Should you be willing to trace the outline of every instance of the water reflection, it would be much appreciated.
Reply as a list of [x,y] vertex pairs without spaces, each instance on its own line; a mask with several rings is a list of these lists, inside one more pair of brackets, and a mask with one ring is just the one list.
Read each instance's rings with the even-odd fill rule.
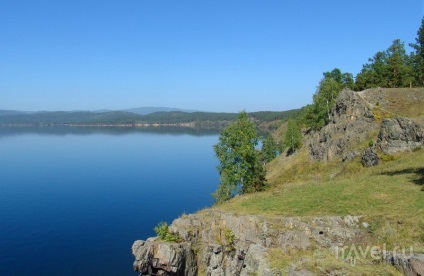
[[208,136],[220,134],[220,129],[191,128],[177,127],[78,127],[56,126],[47,126],[45,127],[0,127],[0,138],[14,136],[29,134],[62,136],[69,135],[91,135],[95,134],[116,135],[124,135],[137,133],[156,134],[179,135]]

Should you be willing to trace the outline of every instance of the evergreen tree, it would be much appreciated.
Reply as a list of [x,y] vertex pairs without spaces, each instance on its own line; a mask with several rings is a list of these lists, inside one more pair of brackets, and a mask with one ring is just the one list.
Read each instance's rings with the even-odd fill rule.
[[405,87],[412,86],[413,76],[413,70],[410,66],[409,60],[404,47],[404,43],[397,38],[387,50],[387,60],[388,82],[388,87],[394,88],[399,87]]
[[369,63],[364,65],[361,71],[356,78],[356,90],[362,90],[375,87],[384,87],[391,88],[412,86],[414,79],[414,72],[413,63],[410,58],[406,53],[403,42],[398,39],[396,39],[386,51],[382,52],[381,51],[376,53],[373,58],[369,59]]
[[259,191],[263,189],[265,185],[265,171],[260,162],[258,153],[255,147],[258,143],[257,133],[255,124],[250,121],[247,112],[241,112],[238,117],[237,121],[231,124],[225,129],[221,133],[218,144],[214,145],[214,150],[220,163],[217,168],[220,175],[220,183],[218,189],[213,195],[217,203],[223,202],[239,194],[250,192]]
[[375,53],[374,57],[367,60],[371,63],[364,64],[362,69],[360,73],[356,77],[356,90],[364,90],[369,88],[380,87],[388,87],[387,78],[388,80],[387,60],[387,56],[386,52],[380,52]]
[[342,75],[341,82],[341,86],[344,88],[348,88],[353,90],[355,86],[353,75],[350,73],[343,73]]
[[424,86],[424,19],[423,17],[421,24],[421,25],[417,33],[416,43],[413,43],[409,44],[415,51],[415,52],[411,54],[411,61],[414,71],[414,75],[415,85],[418,86]]

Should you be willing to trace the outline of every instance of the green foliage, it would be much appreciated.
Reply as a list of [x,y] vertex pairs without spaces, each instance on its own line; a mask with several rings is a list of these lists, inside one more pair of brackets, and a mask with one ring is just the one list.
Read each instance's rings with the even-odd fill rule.
[[278,146],[275,141],[272,135],[269,135],[266,140],[263,140],[262,148],[261,153],[261,158],[263,162],[267,163],[274,159],[277,155],[278,151]]
[[415,85],[418,86],[424,86],[424,19],[423,17],[421,24],[421,25],[417,33],[416,43],[413,43],[409,44],[415,51],[415,52],[411,54],[411,60],[414,71],[414,77]]
[[373,58],[369,59],[369,63],[364,65],[360,73],[356,77],[356,89],[361,90],[376,87],[386,87],[390,88],[403,87],[410,87],[414,81],[414,70],[412,61],[410,56],[407,55],[404,47],[404,43],[397,38],[386,51],[382,52],[381,51],[376,53]]
[[301,130],[298,124],[295,120],[291,119],[288,122],[288,126],[285,137],[284,144],[285,148],[288,148],[289,152],[290,153],[291,153],[295,152],[298,148],[300,148],[302,144],[302,137]]
[[344,88],[348,88],[352,89],[354,86],[353,77],[351,73],[342,73],[340,69],[336,68],[331,71],[323,73],[324,77],[320,82],[317,90],[313,96],[313,104],[305,107],[300,111],[300,115],[298,117],[301,124],[314,130],[317,130],[321,128],[331,121],[331,109],[340,91]]
[[373,147],[374,146],[374,142],[373,139],[371,139],[368,141],[368,145],[369,147]]
[[227,251],[231,251],[235,250],[235,240],[236,238],[232,230],[233,229],[227,228],[224,229],[225,244]]
[[165,222],[160,222],[155,228],[154,226],[154,230],[159,238],[165,241],[170,242],[177,242],[181,239],[178,236],[170,232],[169,229],[168,224]]
[[238,117],[237,121],[230,124],[227,128],[223,130],[219,138],[219,142],[214,146],[214,150],[220,163],[217,168],[220,175],[220,184],[217,190],[213,195],[217,203],[220,203],[230,199],[236,195],[251,192],[263,190],[265,186],[265,170],[260,162],[258,153],[255,147],[258,143],[257,132],[255,124],[251,122],[246,112],[241,112]]

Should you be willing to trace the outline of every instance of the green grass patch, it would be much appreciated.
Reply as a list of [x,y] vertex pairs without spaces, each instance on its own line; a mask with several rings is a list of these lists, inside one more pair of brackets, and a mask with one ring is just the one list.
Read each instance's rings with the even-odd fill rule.
[[[369,168],[362,168],[353,164],[347,165],[342,169],[347,173],[336,176],[332,179],[327,178],[320,181],[303,181],[296,183],[281,185],[274,184],[273,188],[267,192],[251,194],[235,198],[227,203],[217,207],[238,213],[247,214],[261,214],[295,216],[340,215],[352,214],[359,215],[379,215],[416,216],[424,211],[424,194],[421,190],[424,174],[424,151],[420,150],[415,152],[399,156],[391,162],[386,163],[380,166]],[[290,168],[299,172],[320,173],[318,167],[314,170],[313,165],[307,169],[303,168]],[[349,169],[351,165],[355,169]]]
[[[272,188],[266,192],[245,195],[237,197],[215,208],[241,215],[256,214],[273,217],[278,216],[329,216],[360,215],[364,216],[364,220],[371,224],[370,234],[376,236],[375,242],[391,245],[412,244],[417,251],[424,252],[424,190],[424,150],[419,150],[415,152],[397,155],[395,160],[370,168],[355,167],[354,163],[343,168],[344,172],[334,178],[317,181],[303,181],[287,184],[274,184]],[[355,168],[349,171],[349,166],[353,166]],[[312,174],[317,173],[311,169]]]

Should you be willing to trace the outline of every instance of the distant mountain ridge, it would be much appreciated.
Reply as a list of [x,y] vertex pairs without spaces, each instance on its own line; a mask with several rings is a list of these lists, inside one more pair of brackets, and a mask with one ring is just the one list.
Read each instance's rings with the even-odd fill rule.
[[176,108],[166,107],[141,107],[137,108],[133,108],[121,110],[118,111],[122,111],[135,113],[141,115],[145,115],[158,112],[183,112],[187,113],[198,112],[200,111],[192,110],[188,110]]
[[[54,125],[81,126],[131,126],[135,127],[142,126],[170,126],[189,127],[212,128],[222,128],[228,125],[232,121],[237,119],[238,113],[197,112],[193,111],[156,111],[160,108],[140,108],[138,109],[128,109],[134,112],[124,111],[110,111],[106,110],[88,111],[55,111],[49,112],[45,111],[39,112],[28,112],[20,111],[0,110],[0,126],[39,126]],[[252,112],[248,115],[259,123],[273,122],[274,128],[277,120],[279,122],[284,122],[297,113],[298,109],[279,112],[270,111]],[[167,110],[176,110],[172,108],[161,108]],[[138,113],[145,113],[143,115]]]
[[158,112],[187,112],[185,113],[200,112],[196,110],[189,110],[177,108],[169,107],[137,107],[139,108],[134,108],[115,110],[108,109],[92,110],[83,110],[61,111],[31,111],[9,110],[0,110],[0,116],[21,115],[25,115],[39,113],[65,112],[68,113],[83,112],[96,113],[119,112],[128,112],[137,114],[141,115],[145,115]]

